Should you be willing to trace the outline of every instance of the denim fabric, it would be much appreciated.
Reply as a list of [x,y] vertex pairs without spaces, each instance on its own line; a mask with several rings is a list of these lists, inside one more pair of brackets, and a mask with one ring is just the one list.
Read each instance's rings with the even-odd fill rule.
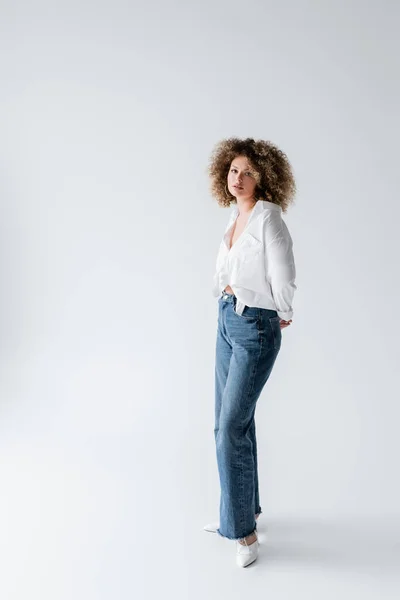
[[221,491],[220,500],[220,517],[218,534],[229,539],[239,539],[251,534],[256,528],[255,514],[261,512],[258,481],[256,431],[254,418],[257,400],[271,372],[280,349],[282,336],[277,310],[246,306],[241,315],[236,312],[237,297],[223,292],[218,301],[218,324],[216,344],[215,377],[215,433],[216,452]]

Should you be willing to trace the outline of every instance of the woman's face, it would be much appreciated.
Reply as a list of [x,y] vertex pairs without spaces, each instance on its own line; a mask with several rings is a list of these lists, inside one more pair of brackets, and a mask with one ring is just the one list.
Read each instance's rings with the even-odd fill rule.
[[233,196],[244,200],[249,199],[254,199],[255,190],[257,183],[255,177],[255,173],[245,156],[236,156],[233,160],[230,166],[227,179],[228,190]]

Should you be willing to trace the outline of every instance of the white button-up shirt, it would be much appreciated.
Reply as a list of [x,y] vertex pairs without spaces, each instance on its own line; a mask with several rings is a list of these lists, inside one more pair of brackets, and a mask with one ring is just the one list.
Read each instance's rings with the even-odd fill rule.
[[216,262],[216,270],[213,282],[213,296],[220,296],[223,290],[229,285],[237,298],[236,312],[241,315],[245,306],[256,307],[276,310],[281,319],[290,320],[293,315],[292,299],[297,287],[295,283],[296,273],[292,239],[285,223],[282,218],[282,210],[280,206],[265,200],[258,200],[250,213],[245,229],[230,249],[230,241],[234,224],[239,213],[237,205],[232,209],[227,227],[221,242]]

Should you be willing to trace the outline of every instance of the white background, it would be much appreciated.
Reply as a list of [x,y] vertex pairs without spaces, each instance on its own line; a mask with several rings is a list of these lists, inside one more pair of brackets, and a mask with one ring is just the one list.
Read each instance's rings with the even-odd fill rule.
[[[264,594],[272,598],[398,598],[400,543],[398,316],[399,297],[398,260],[399,8],[392,1],[250,1],[171,1],[1,1],[0,163],[1,167],[0,266],[0,462],[0,520],[1,596],[6,600],[222,599]],[[218,518],[219,490],[213,440],[213,378],[217,304],[211,293],[215,257],[229,214],[210,197],[206,166],[214,143],[232,135],[272,140],[288,154],[298,183],[296,203],[284,217],[293,238],[297,277],[293,324],[283,331],[283,347],[257,408],[261,504],[259,560],[246,570],[235,566],[235,544],[201,530],[205,523]]]

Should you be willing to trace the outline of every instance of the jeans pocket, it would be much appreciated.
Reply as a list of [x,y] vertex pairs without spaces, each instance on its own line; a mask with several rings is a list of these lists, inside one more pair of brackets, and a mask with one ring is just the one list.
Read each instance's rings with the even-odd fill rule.
[[276,350],[280,350],[282,338],[282,332],[280,326],[280,317],[278,316],[274,316],[269,318],[269,320],[272,332],[274,348]]
[[255,321],[259,320],[260,316],[260,309],[257,307],[250,307],[246,305],[243,310],[242,314],[238,314],[236,311],[236,301],[234,307],[234,312],[238,318],[245,320],[251,321]]

